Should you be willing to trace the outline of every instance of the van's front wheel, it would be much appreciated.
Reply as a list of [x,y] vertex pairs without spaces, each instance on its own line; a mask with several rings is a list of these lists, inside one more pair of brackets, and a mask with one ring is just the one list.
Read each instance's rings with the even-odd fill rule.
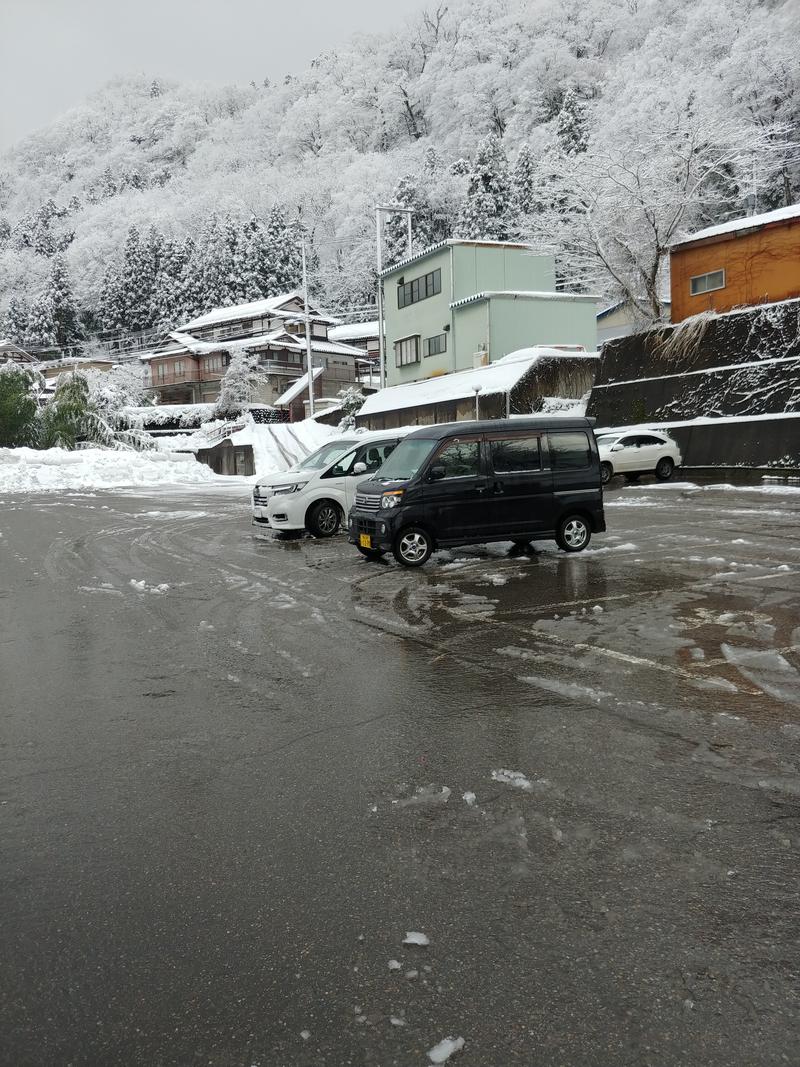
[[591,538],[591,529],[586,519],[579,515],[568,515],[560,521],[556,534],[556,541],[560,548],[567,552],[579,552],[587,547]]
[[401,531],[396,537],[393,547],[393,553],[397,562],[406,567],[418,567],[423,565],[429,558],[433,550],[433,542],[427,531],[417,526],[410,526]]
[[340,514],[337,506],[333,501],[323,500],[313,505],[308,514],[306,521],[307,528],[315,538],[327,538],[332,536],[338,531],[340,524]]

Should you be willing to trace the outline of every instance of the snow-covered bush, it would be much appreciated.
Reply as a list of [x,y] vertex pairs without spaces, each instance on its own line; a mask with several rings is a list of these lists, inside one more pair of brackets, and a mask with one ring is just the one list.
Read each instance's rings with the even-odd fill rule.
[[265,379],[265,374],[259,363],[258,355],[240,349],[232,355],[230,363],[221,381],[220,394],[214,409],[214,417],[223,419],[235,417],[243,412],[255,397],[259,384]]
[[360,389],[355,385],[348,388],[340,390],[337,395],[340,402],[340,406],[343,416],[338,425],[340,431],[349,431],[355,428],[355,416],[363,405],[366,398]]

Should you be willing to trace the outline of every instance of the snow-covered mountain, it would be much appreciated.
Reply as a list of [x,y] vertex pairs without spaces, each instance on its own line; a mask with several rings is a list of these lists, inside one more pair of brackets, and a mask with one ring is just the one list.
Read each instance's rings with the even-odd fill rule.
[[753,0],[713,0],[702,6],[683,0],[466,0],[429,9],[388,35],[356,37],[343,48],[321,55],[307,70],[282,82],[227,88],[173,83],[165,74],[114,81],[62,118],[16,145],[0,161],[0,312],[13,295],[32,297],[46,284],[54,252],[63,251],[76,295],[86,310],[96,311],[109,267],[118,266],[132,224],[144,235],[150,226],[177,243],[200,236],[213,215],[240,228],[252,219],[267,221],[274,206],[302,223],[314,243],[316,284],[323,300],[341,308],[366,303],[373,293],[373,204],[398,196],[415,207],[418,244],[449,235],[525,238],[558,251],[563,278],[614,294],[629,291],[641,299],[643,316],[656,316],[666,246],[675,231],[800,199],[800,60],[796,46],[796,7]]

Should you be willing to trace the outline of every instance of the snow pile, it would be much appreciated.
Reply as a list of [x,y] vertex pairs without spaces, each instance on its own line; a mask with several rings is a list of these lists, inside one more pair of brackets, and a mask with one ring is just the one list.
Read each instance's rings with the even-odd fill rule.
[[25,448],[1,448],[0,453],[0,493],[76,490],[171,484],[220,483],[225,480],[214,474],[209,467],[196,462],[193,456],[158,452],[145,453],[95,448],[70,451],[59,448],[40,450]]
[[520,772],[507,769],[500,769],[491,771],[491,778],[495,781],[502,783],[507,784],[525,791],[533,791],[533,784],[527,777]]
[[449,1037],[444,1039],[427,1052],[428,1057],[433,1064],[440,1064],[444,1063],[455,1053],[463,1049],[465,1042],[462,1036],[454,1039]]
[[321,446],[325,441],[340,435],[336,429],[310,418],[297,423],[256,423],[248,413],[238,419],[229,421],[217,420],[208,423],[191,435],[162,437],[155,442],[163,449],[177,448],[181,451],[192,452],[216,446],[227,440],[236,447],[252,446],[257,479],[285,471]]

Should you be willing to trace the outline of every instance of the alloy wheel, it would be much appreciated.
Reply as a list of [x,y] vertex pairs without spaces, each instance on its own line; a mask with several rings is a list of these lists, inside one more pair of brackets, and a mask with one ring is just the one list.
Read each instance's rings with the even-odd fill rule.
[[577,549],[583,546],[587,539],[588,530],[586,525],[581,519],[572,519],[564,525],[563,534],[564,539],[571,548]]
[[428,545],[424,536],[418,532],[414,531],[403,535],[399,544],[399,552],[409,563],[415,563],[422,559],[426,554],[428,550]]

